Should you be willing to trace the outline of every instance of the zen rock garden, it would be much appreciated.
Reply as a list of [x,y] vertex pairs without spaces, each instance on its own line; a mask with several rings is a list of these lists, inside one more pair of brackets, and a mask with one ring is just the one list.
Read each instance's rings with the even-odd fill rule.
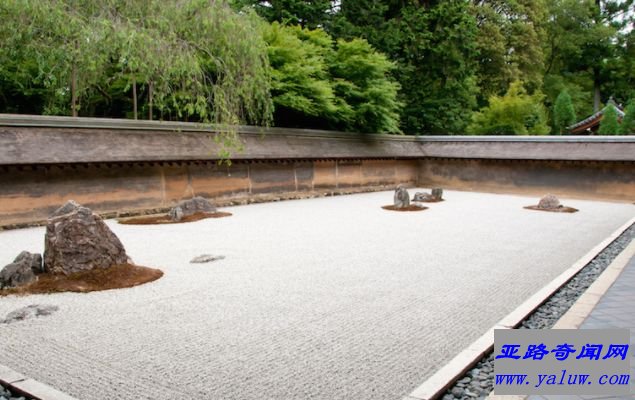
[[[128,256],[122,243],[104,222],[100,216],[71,200],[51,214],[47,221],[44,240],[45,244],[44,256],[26,251],[21,252],[12,263],[4,267],[0,272],[0,295],[8,294],[46,293],[64,291],[73,291],[84,292],[134,286],[160,278],[162,271],[134,265]],[[45,315],[36,310],[36,315]]]

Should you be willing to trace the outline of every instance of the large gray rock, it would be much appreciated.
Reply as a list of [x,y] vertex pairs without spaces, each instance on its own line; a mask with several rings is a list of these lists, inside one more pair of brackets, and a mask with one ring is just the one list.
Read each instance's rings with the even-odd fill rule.
[[545,196],[539,201],[538,208],[545,209],[556,209],[561,207],[561,205],[559,199],[554,195],[552,194],[548,194]]
[[172,220],[176,221],[180,221],[183,217],[191,215],[199,212],[206,213],[213,213],[217,211],[215,206],[205,198],[198,196],[194,197],[194,198],[182,201],[176,206],[171,209],[168,214]]
[[441,188],[433,188],[431,192],[432,196],[437,200],[441,200],[443,196],[443,189]]
[[409,194],[405,187],[403,185],[399,185],[396,190],[394,196],[394,206],[397,208],[403,208],[408,207],[410,203],[410,199]]
[[36,274],[41,273],[42,271],[42,258],[40,254],[33,254],[26,251],[23,251],[16,257],[12,263],[4,267],[0,272],[0,288],[24,286],[36,280]]
[[48,219],[45,237],[44,270],[54,274],[67,274],[99,268],[107,268],[113,265],[127,263],[129,259],[121,242],[97,214],[95,214],[89,209],[76,204],[67,203],[68,207],[61,213],[56,213]]

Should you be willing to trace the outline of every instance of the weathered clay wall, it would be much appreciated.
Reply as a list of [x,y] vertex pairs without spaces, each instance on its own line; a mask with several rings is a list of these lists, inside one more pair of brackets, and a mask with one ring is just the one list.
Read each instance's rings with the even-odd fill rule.
[[419,185],[425,187],[436,186],[459,190],[522,194],[536,196],[552,193],[560,197],[635,202],[635,162],[573,161],[501,160],[481,159],[458,159],[428,158],[420,162]]
[[125,213],[168,208],[180,200],[195,195],[207,196],[221,204],[302,197],[328,193],[343,193],[393,188],[399,184],[423,187],[439,186],[450,189],[528,194],[536,197],[551,192],[559,196],[634,202],[635,198],[635,137],[622,136],[610,137],[450,137],[371,135],[292,129],[235,127],[245,151],[232,154],[232,166],[220,166],[216,163],[219,147],[213,139],[217,133],[213,128],[187,123],[9,115],[0,115],[0,227],[33,223],[44,220],[49,213],[68,199],[73,199],[105,214]]
[[220,166],[213,162],[191,162],[51,165],[28,167],[22,166],[0,167],[0,227],[42,221],[55,209],[70,198],[99,212],[107,214],[131,212],[169,207],[182,199],[198,195],[215,200],[220,203],[260,196],[264,199],[274,199],[282,197],[301,197],[312,193],[321,194],[335,192],[360,191],[383,188],[392,188],[400,183],[415,185],[419,171],[417,160],[364,160],[352,161],[341,160],[337,161],[272,162],[234,163],[230,166]]

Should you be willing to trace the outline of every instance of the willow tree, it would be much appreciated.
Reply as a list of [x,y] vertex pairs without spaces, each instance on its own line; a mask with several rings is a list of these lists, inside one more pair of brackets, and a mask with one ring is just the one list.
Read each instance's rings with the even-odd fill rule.
[[3,31],[0,40],[4,46],[16,46],[24,36],[30,39],[21,42],[19,52],[23,58],[15,61],[23,63],[35,62],[35,74],[25,78],[24,84],[34,83],[39,84],[48,89],[45,113],[56,114],[65,113],[69,107],[72,115],[77,117],[81,106],[81,101],[88,93],[102,74],[108,58],[108,21],[102,14],[97,2],[93,1],[69,1],[65,2],[49,0],[7,0],[3,2],[4,11],[8,14],[3,23],[8,23],[9,29]]
[[261,25],[256,14],[248,11],[237,13],[224,1],[188,0],[190,1],[173,1],[168,5],[162,6],[165,12],[172,16],[175,40],[187,46],[196,54],[198,62],[198,71],[191,71],[191,80],[183,82],[172,98],[172,104],[181,115],[194,116],[201,120],[224,125],[244,123],[268,124],[271,119],[272,108],[269,91],[270,87],[270,75],[265,42],[262,38]]

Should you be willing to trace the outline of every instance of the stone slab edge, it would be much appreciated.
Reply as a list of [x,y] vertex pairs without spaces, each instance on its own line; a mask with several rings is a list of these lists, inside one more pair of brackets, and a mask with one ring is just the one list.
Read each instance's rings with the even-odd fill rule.
[[[613,284],[627,265],[632,257],[635,257],[635,239],[621,252],[596,280],[578,299],[571,307],[557,322],[551,329],[578,329],[590,314],[606,292]],[[529,396],[498,396],[493,392],[486,398],[489,400],[523,400]]]
[[79,400],[75,398],[57,390],[45,384],[25,376],[5,366],[0,364],[0,383],[9,388],[13,392],[30,397],[36,400]]
[[[494,347],[494,329],[513,329],[517,326],[529,315],[541,305],[611,243],[630,227],[635,222],[635,218],[632,218],[597,245],[570,267],[523,303],[491,328],[482,336],[461,352],[402,400],[433,400],[438,398],[459,378],[474,365],[487,353]],[[506,396],[506,400],[512,400],[514,397]],[[521,399],[525,397],[515,397]]]

